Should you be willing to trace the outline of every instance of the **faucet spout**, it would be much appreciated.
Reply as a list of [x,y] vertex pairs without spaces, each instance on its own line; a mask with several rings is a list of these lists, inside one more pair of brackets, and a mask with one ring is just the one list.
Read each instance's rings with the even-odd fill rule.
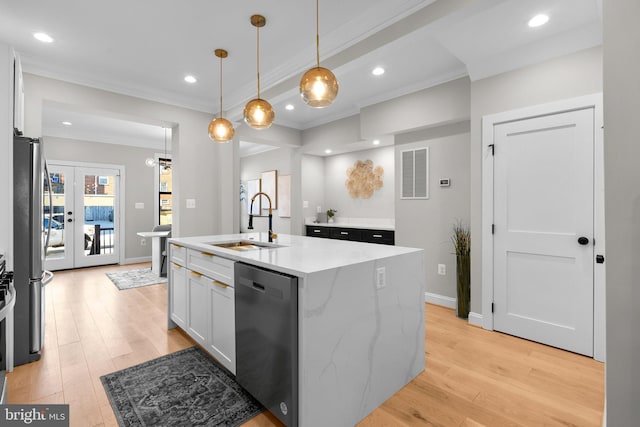
[[269,203],[268,226],[268,241],[273,243],[273,238],[278,236],[273,232],[272,209],[272,202],[270,197],[266,193],[262,192],[258,192],[251,197],[251,201],[249,218],[249,222],[248,229],[253,229],[253,217],[252,210],[254,200],[259,196],[265,196]]

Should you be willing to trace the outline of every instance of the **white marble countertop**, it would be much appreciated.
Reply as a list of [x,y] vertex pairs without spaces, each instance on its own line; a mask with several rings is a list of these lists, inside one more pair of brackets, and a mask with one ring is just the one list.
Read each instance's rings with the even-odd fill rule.
[[[422,249],[329,239],[320,239],[313,237],[280,234],[274,243],[268,243],[268,233],[245,233],[239,234],[216,235],[175,238],[170,238],[169,242],[221,256],[226,258],[244,262],[301,277],[314,273],[360,263],[378,260],[404,254],[421,251]],[[275,247],[241,251],[214,246],[214,244],[234,242],[240,240],[258,242]]]

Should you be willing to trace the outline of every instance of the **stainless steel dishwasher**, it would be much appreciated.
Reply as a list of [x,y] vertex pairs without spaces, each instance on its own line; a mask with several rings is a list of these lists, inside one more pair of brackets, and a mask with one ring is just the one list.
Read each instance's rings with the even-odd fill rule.
[[238,262],[235,266],[235,309],[236,331],[236,380],[243,387],[286,425],[290,427],[298,426],[298,281],[296,277]]

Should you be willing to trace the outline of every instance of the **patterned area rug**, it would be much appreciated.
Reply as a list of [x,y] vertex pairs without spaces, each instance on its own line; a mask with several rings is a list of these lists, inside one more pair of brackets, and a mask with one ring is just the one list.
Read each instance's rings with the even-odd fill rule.
[[214,360],[197,347],[192,347],[128,368],[100,377],[120,426],[144,426],[148,427],[165,426],[238,426],[262,412],[264,408],[237,384],[231,374]]
[[167,283],[167,278],[158,276],[158,275],[152,272],[150,268],[142,268],[130,270],[105,273],[111,281],[121,290],[122,290],[162,283]]

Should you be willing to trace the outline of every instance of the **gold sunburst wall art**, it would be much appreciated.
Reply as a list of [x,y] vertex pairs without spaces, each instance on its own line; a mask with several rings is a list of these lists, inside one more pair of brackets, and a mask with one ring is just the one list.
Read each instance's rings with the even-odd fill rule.
[[355,199],[358,198],[367,199],[371,197],[375,191],[383,187],[383,177],[384,169],[380,166],[374,167],[373,160],[364,160],[366,161],[357,160],[354,165],[348,168],[346,172],[347,178],[345,185],[351,197]]

